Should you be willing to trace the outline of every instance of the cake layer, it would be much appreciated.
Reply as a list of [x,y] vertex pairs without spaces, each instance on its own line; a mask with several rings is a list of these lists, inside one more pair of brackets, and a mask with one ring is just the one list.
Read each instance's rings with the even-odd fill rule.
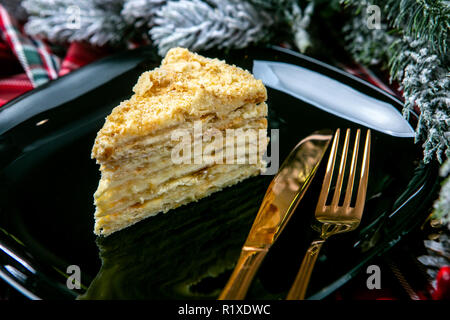
[[235,66],[228,65],[223,61],[205,58],[182,48],[174,48],[169,51],[164,59],[160,68],[142,74],[133,90],[135,94],[128,100],[124,101],[117,107],[113,109],[102,128],[98,133],[92,152],[92,157],[101,161],[107,159],[113,152],[115,147],[121,143],[126,142],[137,137],[148,135],[155,131],[175,126],[189,120],[210,114],[214,114],[219,119],[224,118],[231,112],[247,103],[258,104],[264,102],[267,97],[267,92],[261,80],[257,80],[247,71]]
[[[174,165],[173,159],[169,156],[148,162],[145,161],[138,164],[138,169],[129,170],[125,165],[123,169],[114,171],[113,174],[108,174],[108,171],[103,171],[99,186],[94,196],[97,201],[102,198],[110,199],[108,194],[114,193],[122,187],[133,186],[128,192],[138,192],[142,185],[156,187],[163,183],[169,179],[183,176],[214,164],[233,164],[237,163],[244,164],[254,164],[259,163],[266,149],[268,141],[266,137],[265,141],[257,142],[253,144],[247,141],[244,145],[238,145],[232,140],[222,148],[216,150],[217,154],[203,154],[201,161],[188,163],[182,163]],[[229,149],[233,152],[235,160],[228,162],[226,156]],[[203,150],[207,150],[213,143],[203,146]],[[236,160],[239,154],[240,161]],[[264,143],[260,146],[257,144]]]
[[[232,165],[220,164],[218,165],[192,167],[189,173],[184,174],[182,173],[178,176],[167,174],[160,175],[157,177],[149,176],[148,178],[137,181],[130,181],[115,188],[109,189],[100,196],[95,198],[95,202],[97,209],[96,216],[101,216],[106,214],[113,210],[119,210],[136,203],[145,201],[161,195],[181,185],[189,184],[193,177],[201,176],[208,177],[232,171],[248,166],[248,164],[236,164]],[[265,166],[264,162],[260,162],[250,165],[262,170]],[[157,184],[156,181],[163,181]]]
[[[212,130],[218,130],[223,132],[227,129],[245,128],[249,124],[257,120],[260,122],[259,126],[264,123],[267,127],[267,121],[265,117],[267,116],[267,105],[264,103],[257,106],[255,105],[247,104],[245,109],[240,110],[236,110],[231,114],[229,118],[223,119],[217,119],[213,116],[209,115],[205,118],[188,121],[181,125],[170,129],[161,130],[158,134],[154,134],[138,139],[134,139],[134,141],[129,143],[116,146],[110,153],[107,158],[96,161],[113,169],[116,166],[120,165],[119,161],[140,157],[146,154],[146,149],[151,146],[156,153],[172,144],[178,142],[172,140],[172,135],[175,130],[189,132],[193,132],[194,128],[199,127],[206,134],[215,132]],[[202,121],[197,123],[195,121]]]
[[193,201],[196,201],[224,188],[235,184],[251,176],[259,175],[261,169],[253,166],[245,166],[235,170],[215,175],[211,180],[201,176],[192,177],[188,185],[181,185],[169,193],[160,196],[144,202],[110,214],[96,218],[95,228],[94,232],[98,235],[108,235],[124,228],[148,217],[153,216],[160,212],[165,212]]
[[[102,164],[100,169],[101,171],[112,175],[119,174],[121,170],[133,170],[143,166],[148,165],[162,161],[167,158],[171,157],[174,151],[174,147],[179,148],[184,145],[182,140],[180,137],[180,141],[175,140],[157,147],[150,147],[137,152],[135,157],[128,158],[117,161],[112,161]],[[245,130],[255,130],[258,134],[260,129],[265,130],[267,123],[266,119],[256,119],[238,129]],[[191,149],[200,144],[199,140],[195,140],[190,136]],[[210,146],[214,144],[214,139],[210,139],[204,142],[203,143],[203,138],[201,144],[204,146]],[[222,139],[223,146],[227,141],[226,131],[220,131]],[[190,156],[194,157],[194,152],[192,151]]]
[[[197,140],[186,146],[191,152],[191,156],[182,161],[175,158],[178,150],[184,147],[181,141],[173,141],[172,144],[164,145],[159,148],[154,148],[150,147],[142,151],[143,156],[120,161],[113,164],[105,165],[101,166],[102,177],[117,184],[117,181],[134,179],[145,173],[157,172],[175,164],[197,163],[202,162],[207,164],[208,156],[212,156],[216,158],[216,163],[227,163],[227,154],[231,152],[235,155],[242,154],[242,150],[256,149],[258,151],[263,151],[266,149],[268,140],[264,133],[264,139],[258,135],[260,129],[266,129],[265,119],[257,119],[241,128],[245,134],[250,129],[255,130],[252,140],[240,134],[241,139],[245,139],[245,145],[240,144],[237,138],[232,136],[226,137],[226,132],[221,132],[222,136],[222,140],[211,139],[207,142]],[[251,149],[249,144],[252,144]]]

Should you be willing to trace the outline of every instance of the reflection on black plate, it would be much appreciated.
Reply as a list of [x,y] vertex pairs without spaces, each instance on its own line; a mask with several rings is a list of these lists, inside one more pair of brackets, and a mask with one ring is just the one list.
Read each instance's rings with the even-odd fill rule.
[[[228,278],[272,176],[262,176],[253,178],[199,201],[146,220],[106,238],[95,238],[93,231],[93,197],[99,178],[98,167],[89,156],[96,133],[101,127],[105,116],[121,101],[130,96],[132,87],[141,73],[158,65],[160,61],[149,47],[102,60],[47,85],[6,106],[9,117],[17,105],[28,110],[36,103],[42,112],[35,114],[27,113],[17,125],[10,120],[1,122],[10,126],[0,137],[0,276],[30,298],[135,299],[159,299],[216,298]],[[310,298],[324,298],[352,277],[374,257],[386,251],[426,216],[437,187],[437,165],[420,165],[421,151],[412,139],[396,138],[373,131],[373,144],[367,203],[361,226],[354,232],[337,236],[325,245],[313,275],[308,293]],[[265,259],[248,294],[248,299],[282,299],[292,283],[306,248],[315,235],[310,226],[323,169],[323,164],[314,181],[290,222]],[[300,139],[318,129],[355,128],[353,124],[317,109],[302,101],[272,89],[268,89],[269,127],[279,129],[281,161]],[[253,48],[240,51],[203,53],[207,56],[225,58],[227,62],[252,70],[252,59],[282,61],[297,64],[325,74],[376,98],[400,108],[401,104],[394,98],[354,78],[330,69],[324,65],[277,48]],[[78,265],[81,271],[82,288],[69,290],[66,285],[68,265]],[[70,96],[66,90],[53,88],[92,78],[92,82],[74,87]]]

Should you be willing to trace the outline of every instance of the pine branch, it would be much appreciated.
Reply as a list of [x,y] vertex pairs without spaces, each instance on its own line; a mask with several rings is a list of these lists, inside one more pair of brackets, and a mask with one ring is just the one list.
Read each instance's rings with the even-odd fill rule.
[[[441,233],[436,239],[430,240],[425,240],[424,243],[425,248],[427,249],[425,254],[418,257],[418,261],[424,265],[428,274],[432,279],[436,279],[437,274],[439,270],[442,266],[450,264],[450,239],[449,235],[445,233]],[[436,289],[436,280],[433,280],[432,284]]]
[[428,47],[426,42],[421,40],[412,40],[408,38],[404,38],[402,42],[396,45],[401,48],[393,60],[393,69],[397,71],[391,75],[393,78],[401,81],[401,86],[404,92],[405,101],[404,114],[406,118],[416,105],[420,108],[421,112],[418,125],[416,131],[416,141],[422,141],[424,150],[424,161],[428,162],[436,157],[438,161],[442,163],[445,159],[450,157],[450,79],[448,70],[446,66],[432,50]]
[[179,1],[170,1],[158,11],[154,19],[155,25],[150,31],[151,38],[158,47],[159,54],[163,55],[171,48],[177,46],[185,47],[195,51],[213,48],[244,48],[250,44],[260,42],[269,32],[268,27],[273,24],[273,20],[265,11],[256,8],[249,3],[236,0],[211,0],[207,3],[199,0],[181,0]]
[[382,11],[382,17],[384,21],[389,21],[389,28],[397,29],[406,37],[415,39],[419,38],[428,42],[432,50],[437,52],[442,60],[448,53],[449,36],[448,32],[450,27],[450,2],[446,0],[367,0],[360,1],[356,0],[342,0],[348,6],[352,6],[359,11],[365,10],[368,4],[377,5]]
[[284,12],[285,17],[289,24],[294,37],[294,42],[299,50],[302,54],[311,44],[310,38],[307,29],[309,26],[314,9],[314,2],[310,2],[303,11],[298,4],[294,2],[291,7],[286,8]]
[[448,31],[450,27],[450,5],[449,1],[437,0],[379,0],[380,5],[383,5],[384,11],[387,15],[387,19],[393,22],[391,26],[403,30],[405,36],[414,39],[420,38],[428,42],[431,46],[432,50],[438,52],[441,57],[446,56],[448,49]]
[[137,28],[145,28],[150,29],[154,24],[153,20],[155,17],[157,12],[161,7],[167,3],[167,0],[125,0],[122,12],[121,13],[126,21]]
[[30,15],[29,20],[25,26],[25,30],[32,35],[44,37],[53,42],[86,41],[99,46],[107,44],[117,45],[123,43],[127,33],[128,27],[120,13],[123,5],[123,0],[28,0],[24,0],[22,4]]
[[282,18],[287,10],[290,10],[294,5],[298,5],[299,0],[246,0],[250,3],[256,7],[258,7],[270,12],[275,16],[278,18]]
[[344,39],[347,44],[347,48],[357,62],[368,65],[381,65],[381,67],[387,67],[388,63],[392,56],[391,51],[386,49],[390,47],[399,37],[385,31],[387,27],[386,23],[382,22],[379,29],[369,29],[367,26],[367,19],[366,15],[360,12],[344,26],[343,31],[344,35]]
[[450,230],[450,157],[444,164],[441,168],[440,172],[441,176],[446,179],[443,182],[438,201],[435,202],[434,207],[434,211],[433,215],[441,220],[443,224],[446,224]]

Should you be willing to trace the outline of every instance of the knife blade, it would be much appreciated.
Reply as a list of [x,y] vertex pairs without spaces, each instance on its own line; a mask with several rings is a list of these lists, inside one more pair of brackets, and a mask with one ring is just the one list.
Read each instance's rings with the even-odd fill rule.
[[256,79],[261,79],[266,86],[286,93],[302,100],[318,108],[350,121],[354,122],[369,128],[397,137],[414,137],[415,133],[410,124],[404,119],[400,113],[392,104],[376,99],[332,78],[317,72],[300,66],[287,63],[261,60],[254,60],[253,73]]
[[227,284],[219,297],[220,300],[239,300],[244,298],[251,282],[259,266],[270,248],[277,239],[285,227],[310,184],[313,178],[333,135],[332,130],[322,130],[314,133],[300,141],[290,153],[281,166],[277,174],[271,182],[268,188],[243,248],[236,266]]

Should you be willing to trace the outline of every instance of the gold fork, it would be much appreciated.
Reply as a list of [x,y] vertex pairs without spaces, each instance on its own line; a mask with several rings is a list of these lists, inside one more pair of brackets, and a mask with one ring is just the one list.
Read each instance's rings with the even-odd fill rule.
[[343,183],[350,138],[350,129],[347,129],[337,178],[336,185],[330,205],[326,205],[333,175],[334,167],[337,166],[336,161],[336,157],[339,141],[340,131],[338,128],[334,137],[332,146],[321,191],[319,197],[315,212],[315,217],[320,226],[320,238],[312,242],[303,259],[300,269],[292,286],[287,296],[286,300],[303,300],[305,296],[306,291],[311,275],[313,269],[321,248],[326,239],[335,234],[351,231],[357,228],[360,223],[365,203],[368,178],[371,131],[367,130],[358,188],[355,205],[351,206],[352,193],[354,182],[361,131],[360,129],[357,130],[346,190],[343,204],[339,206],[339,201],[341,197],[341,191]]

